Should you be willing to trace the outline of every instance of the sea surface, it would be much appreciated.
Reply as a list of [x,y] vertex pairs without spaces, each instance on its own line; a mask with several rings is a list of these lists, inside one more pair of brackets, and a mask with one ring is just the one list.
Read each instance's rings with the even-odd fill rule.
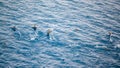
[[[0,68],[120,68],[120,0],[0,0]],[[32,28],[34,24],[36,25],[37,29],[35,32]],[[53,31],[49,34],[49,38],[47,34],[47,33],[47,29]],[[16,27],[16,31],[14,31],[10,28],[14,26]],[[111,35],[108,33],[112,33]]]

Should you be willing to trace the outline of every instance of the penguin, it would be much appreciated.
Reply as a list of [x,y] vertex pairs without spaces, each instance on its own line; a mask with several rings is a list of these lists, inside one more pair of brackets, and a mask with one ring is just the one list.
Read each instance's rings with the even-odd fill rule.
[[111,35],[112,37],[112,32],[108,32],[109,34],[109,41],[112,42]]
[[35,25],[31,28],[35,31],[37,30],[36,24],[33,24]]
[[50,40],[50,33],[53,31],[49,29],[47,31],[47,36]]
[[17,30],[16,26],[11,27],[12,30],[15,31]]

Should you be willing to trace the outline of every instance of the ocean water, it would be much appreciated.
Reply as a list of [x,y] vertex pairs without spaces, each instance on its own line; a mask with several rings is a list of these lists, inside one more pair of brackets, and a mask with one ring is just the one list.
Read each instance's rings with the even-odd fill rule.
[[[120,68],[120,0],[0,0],[0,68]],[[35,23],[37,27],[37,30],[35,31],[31,28]],[[17,30],[17,31],[10,30],[12,26],[16,26]],[[52,30],[49,37],[47,35],[47,31],[48,29]],[[111,37],[108,32],[112,32],[112,33]]]

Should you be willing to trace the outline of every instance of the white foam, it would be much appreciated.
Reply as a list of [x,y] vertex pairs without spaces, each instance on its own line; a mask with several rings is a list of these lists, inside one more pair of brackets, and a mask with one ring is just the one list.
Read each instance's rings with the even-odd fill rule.
[[107,46],[98,46],[98,45],[94,47],[99,48],[103,48],[108,49]]
[[120,44],[116,44],[118,45],[114,46],[114,48],[120,48]]

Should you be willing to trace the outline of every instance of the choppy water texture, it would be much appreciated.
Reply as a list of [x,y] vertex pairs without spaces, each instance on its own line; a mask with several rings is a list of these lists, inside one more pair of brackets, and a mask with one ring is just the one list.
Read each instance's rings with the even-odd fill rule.
[[[119,68],[120,66],[120,0],[0,0],[0,68]],[[36,32],[30,27],[34,26],[31,24],[37,24],[37,28],[38,27]],[[50,38],[48,38],[46,32],[49,29],[53,30],[50,34]],[[15,26],[17,27],[17,31],[12,31],[10,27]],[[112,32],[113,33],[110,39],[108,33],[108,32]]]

